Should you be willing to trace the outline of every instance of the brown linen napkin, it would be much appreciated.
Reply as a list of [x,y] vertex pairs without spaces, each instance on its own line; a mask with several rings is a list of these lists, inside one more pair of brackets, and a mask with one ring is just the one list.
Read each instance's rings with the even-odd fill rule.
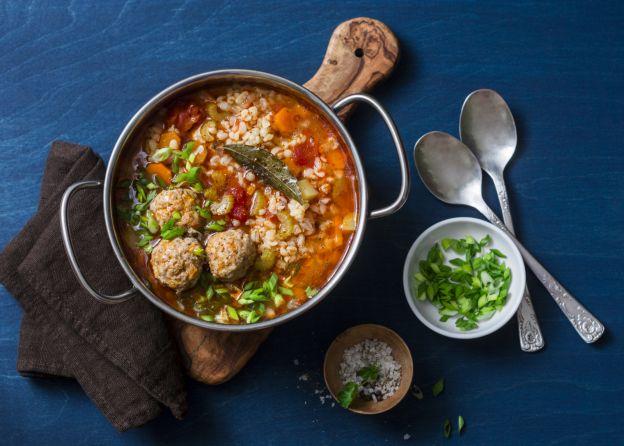
[[[176,417],[181,418],[186,410],[186,394],[184,377],[175,343],[170,337],[162,313],[141,296],[136,296],[123,303],[109,305],[98,302],[82,289],[72,272],[62,244],[58,209],[64,189],[75,182],[88,179],[103,179],[105,171],[102,159],[89,148],[65,142],[54,142],[46,166],[41,188],[41,196],[37,213],[0,254],[0,280],[24,308],[17,365],[17,370],[25,376],[51,375],[75,378],[88,395],[117,429],[124,430],[141,425],[157,416],[161,411],[161,404],[167,406]],[[112,293],[126,289],[130,286],[111,249],[105,229],[100,190],[82,192],[73,197],[69,210],[70,227],[80,266],[96,289]]]

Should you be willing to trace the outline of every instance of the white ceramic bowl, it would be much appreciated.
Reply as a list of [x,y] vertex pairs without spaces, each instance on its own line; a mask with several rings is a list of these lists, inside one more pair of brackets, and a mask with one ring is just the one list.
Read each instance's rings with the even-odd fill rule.
[[[442,221],[428,228],[415,241],[407,254],[403,274],[404,291],[409,305],[420,321],[430,329],[444,336],[460,339],[469,339],[481,337],[494,332],[507,323],[517,311],[523,295],[526,280],[523,260],[518,250],[510,238],[497,227],[485,221],[473,218],[461,217]],[[486,248],[496,248],[507,256],[504,261],[511,270],[512,278],[506,304],[488,320],[479,322],[479,327],[468,331],[462,331],[455,327],[455,318],[451,318],[445,322],[441,322],[438,310],[429,300],[421,301],[416,298],[413,290],[414,276],[419,270],[418,264],[420,260],[426,259],[427,254],[433,245],[445,238],[463,238],[470,235],[479,240],[488,234],[492,237],[492,241]],[[446,253],[446,259],[455,257],[453,250]]]

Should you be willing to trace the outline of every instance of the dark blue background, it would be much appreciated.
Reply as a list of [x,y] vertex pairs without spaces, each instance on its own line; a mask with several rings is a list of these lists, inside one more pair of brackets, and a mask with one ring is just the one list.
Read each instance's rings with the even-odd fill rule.
[[[233,67],[265,70],[303,83],[317,70],[333,27],[345,19],[364,15],[382,20],[397,34],[401,47],[401,62],[390,80],[373,92],[392,112],[409,151],[418,137],[434,128],[456,134],[462,99],[475,88],[495,88],[506,98],[518,122],[520,146],[507,174],[517,231],[528,248],[607,326],[607,334],[597,345],[585,345],[533,277],[528,278],[548,348],[538,354],[526,354],[519,351],[515,320],[487,339],[471,342],[450,341],[427,330],[411,313],[403,295],[400,270],[410,243],[428,226],[444,218],[476,214],[464,208],[446,206],[435,200],[415,177],[408,204],[397,216],[371,222],[356,262],[332,297],[299,319],[277,329],[244,371],[225,386],[211,387],[189,382],[190,410],[184,421],[175,421],[168,413],[143,428],[120,435],[111,427],[73,381],[24,379],[14,371],[21,309],[2,287],[0,293],[0,442],[12,444],[196,443],[209,444],[367,444],[402,443],[407,432],[415,444],[622,444],[624,405],[622,330],[622,261],[624,218],[624,8],[621,2],[481,2],[275,1],[271,2],[35,1],[4,1],[0,5],[0,246],[4,246],[35,211],[42,168],[51,142],[60,138],[90,145],[106,158],[123,125],[142,104],[167,85],[197,72]],[[398,331],[411,347],[415,361],[415,378],[428,395],[422,402],[410,397],[390,413],[372,417],[358,416],[321,402],[314,391],[323,389],[321,367],[324,353],[331,340],[346,327],[365,322],[381,323]],[[397,165],[385,130],[374,114],[359,109],[349,122],[368,169],[373,206],[390,201],[398,188]],[[445,416],[455,420],[462,413],[468,423],[462,439],[443,440],[442,425]],[[430,398],[430,385],[439,377],[446,377],[447,389],[440,398]],[[489,183],[486,188],[490,203],[495,204]],[[297,379],[308,372],[308,382]]]

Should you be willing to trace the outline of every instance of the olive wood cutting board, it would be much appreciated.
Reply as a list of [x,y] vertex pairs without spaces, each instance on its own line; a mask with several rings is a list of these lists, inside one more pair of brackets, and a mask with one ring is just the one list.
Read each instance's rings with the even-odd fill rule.
[[[316,94],[329,105],[352,93],[367,92],[390,74],[397,62],[399,51],[397,38],[385,24],[371,18],[354,18],[340,24],[332,34],[321,66],[315,74],[304,86]],[[268,336],[273,329],[268,329],[245,333],[232,333],[204,329],[172,319],[172,329],[178,340],[185,367],[190,376],[198,381],[209,384],[220,384],[230,379],[239,372],[255,353],[260,345]],[[343,121],[351,109],[347,106],[338,114]]]

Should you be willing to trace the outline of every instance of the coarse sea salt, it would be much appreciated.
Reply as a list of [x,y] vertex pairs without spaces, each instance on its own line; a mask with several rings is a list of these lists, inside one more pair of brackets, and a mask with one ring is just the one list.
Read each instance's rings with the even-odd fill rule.
[[[392,355],[392,350],[390,346],[384,342],[376,339],[367,339],[346,349],[343,354],[342,361],[340,365],[340,376],[344,386],[349,382],[354,382],[359,385],[360,391],[360,395],[366,399],[371,399],[375,401],[379,401],[384,400],[391,396],[398,390],[401,379],[401,366]],[[366,367],[374,366],[378,368],[379,373],[377,381],[363,383],[363,378],[358,375],[358,371]]]

